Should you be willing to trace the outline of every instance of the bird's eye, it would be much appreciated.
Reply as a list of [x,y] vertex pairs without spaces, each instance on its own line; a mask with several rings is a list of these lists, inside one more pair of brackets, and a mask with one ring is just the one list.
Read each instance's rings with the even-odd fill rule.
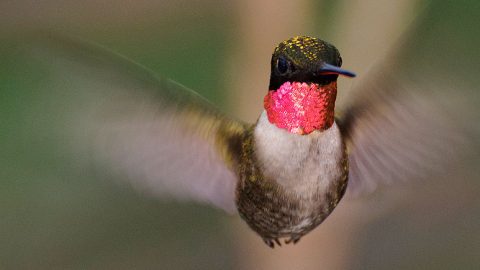
[[282,57],[279,57],[277,61],[277,68],[278,72],[282,75],[286,74],[290,67],[290,65],[289,61]]

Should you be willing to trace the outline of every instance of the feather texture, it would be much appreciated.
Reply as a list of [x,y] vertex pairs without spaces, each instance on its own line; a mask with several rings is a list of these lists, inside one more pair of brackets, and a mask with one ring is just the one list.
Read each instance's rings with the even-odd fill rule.
[[48,99],[55,98],[58,103],[52,105],[58,114],[62,114],[62,123],[55,128],[63,127],[60,138],[69,146],[68,154],[77,158],[82,155],[86,158],[87,162],[110,172],[117,178],[126,179],[135,186],[146,193],[161,197],[171,197],[179,199],[189,199],[212,204],[229,212],[235,211],[234,190],[237,180],[234,172],[236,164],[230,148],[235,146],[236,137],[242,134],[246,125],[225,116],[205,100],[192,91],[172,81],[157,78],[146,69],[96,46],[66,39],[42,44],[32,50],[35,58],[45,63],[49,84],[38,86]]
[[466,115],[459,112],[468,108],[448,97],[451,89],[438,78],[434,80],[431,71],[425,71],[418,76],[412,75],[390,64],[386,63],[378,68],[378,72],[373,72],[354,92],[350,105],[344,108],[344,114],[340,121],[340,125],[348,145],[350,169],[348,194],[355,195],[372,192],[381,183],[389,184],[414,179],[422,179],[434,177],[442,172],[453,168],[456,160],[468,152],[469,141],[467,128],[464,124],[466,119],[460,119]]

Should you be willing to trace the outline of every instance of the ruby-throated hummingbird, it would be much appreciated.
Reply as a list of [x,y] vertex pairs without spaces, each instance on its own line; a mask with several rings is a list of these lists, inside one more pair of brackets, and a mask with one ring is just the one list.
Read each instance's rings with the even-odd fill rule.
[[[47,90],[72,101],[68,106],[62,104],[58,119],[62,138],[70,138],[65,146],[78,160],[82,159],[101,167],[110,169],[117,177],[127,179],[137,187],[151,194],[206,202],[230,212],[237,211],[243,219],[271,248],[285,238],[285,243],[295,243],[321,223],[335,208],[348,188],[352,194],[362,189],[371,190],[377,183],[402,180],[432,171],[446,160],[445,141],[454,145],[455,130],[445,116],[423,100],[420,94],[413,94],[395,85],[395,75],[384,71],[380,81],[367,82],[357,88],[362,89],[336,119],[337,76],[355,77],[354,73],[341,68],[342,62],[339,51],[332,45],[320,39],[306,36],[298,36],[281,42],[274,50],[271,60],[270,82],[264,100],[264,106],[256,123],[249,124],[225,115],[194,92],[172,81],[159,78],[133,62],[93,45],[80,44],[67,38],[60,47],[68,52],[56,57],[55,67],[48,68],[54,75]],[[53,50],[33,49],[34,55],[44,56],[48,61]]]

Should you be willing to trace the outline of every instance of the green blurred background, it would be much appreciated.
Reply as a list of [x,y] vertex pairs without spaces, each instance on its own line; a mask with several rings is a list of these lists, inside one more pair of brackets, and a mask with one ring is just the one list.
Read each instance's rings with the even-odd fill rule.
[[[438,72],[438,80],[448,83],[462,82],[459,95],[468,97],[472,104],[478,104],[480,28],[480,5],[478,1],[427,1],[413,0],[382,3],[375,1],[217,1],[213,0],[193,1],[31,1],[22,0],[0,2],[0,269],[453,269],[477,269],[480,265],[480,214],[478,155],[465,161],[459,169],[445,174],[444,179],[385,188],[366,198],[344,201],[326,222],[296,246],[270,250],[236,217],[231,217],[218,210],[189,203],[166,202],[142,196],[127,186],[118,185],[92,173],[72,174],[75,164],[65,164],[41,128],[31,129],[27,109],[36,103],[36,94],[28,90],[41,81],[43,74],[34,63],[25,63],[17,55],[25,33],[52,29],[97,42],[144,65],[157,73],[180,82],[205,96],[221,108],[253,122],[261,109],[263,96],[267,88],[270,53],[276,43],[293,35],[308,34],[321,37],[337,45],[343,55],[344,65],[362,76],[392,48],[401,45],[408,51],[402,59],[407,67]],[[349,90],[356,82],[340,81]],[[473,129],[480,131],[479,124],[474,122]],[[340,92],[339,100],[348,95]]]

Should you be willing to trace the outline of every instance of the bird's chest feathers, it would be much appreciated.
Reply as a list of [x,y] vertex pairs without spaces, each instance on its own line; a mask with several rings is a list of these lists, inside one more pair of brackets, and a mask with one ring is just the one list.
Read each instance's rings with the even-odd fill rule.
[[298,135],[279,128],[269,122],[264,111],[260,117],[254,132],[255,148],[255,154],[265,178],[270,179],[275,181],[286,189],[296,193],[306,195],[312,192],[319,192],[326,191],[332,182],[338,180],[345,174],[345,170],[343,162],[345,153],[341,135],[339,130],[335,122],[329,129],[322,131],[315,131],[307,135]]

